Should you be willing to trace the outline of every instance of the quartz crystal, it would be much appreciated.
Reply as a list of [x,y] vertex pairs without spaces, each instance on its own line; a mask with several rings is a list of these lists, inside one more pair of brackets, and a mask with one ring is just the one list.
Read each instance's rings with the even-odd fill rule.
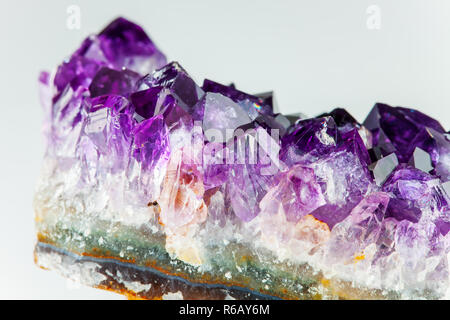
[[250,94],[238,90],[234,84],[226,85],[207,79],[200,85],[178,62],[169,62],[140,26],[119,17],[98,34],[88,37],[75,52],[51,73],[43,72],[38,79],[44,112],[45,159],[34,202],[37,234],[35,257],[37,265],[88,285],[140,298],[233,299],[438,299],[450,297],[450,136],[438,121],[414,109],[377,103],[361,124],[342,107],[314,117],[303,116],[311,110],[300,110],[298,114],[284,115],[279,112],[273,92]]

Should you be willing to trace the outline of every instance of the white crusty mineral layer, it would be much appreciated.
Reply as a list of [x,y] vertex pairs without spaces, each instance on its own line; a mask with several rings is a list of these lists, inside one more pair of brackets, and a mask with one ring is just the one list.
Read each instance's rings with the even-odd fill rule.
[[[116,196],[128,193],[126,177],[109,175],[90,187],[77,188],[79,169],[76,165],[67,170],[59,171],[57,162],[47,157],[35,199],[35,207],[39,233],[61,224],[68,228],[75,228],[80,234],[79,239],[72,239],[83,243],[83,237],[89,237],[94,221],[106,221],[106,231],[116,232],[120,225],[138,229],[144,227],[155,234],[166,235],[166,249],[172,256],[194,266],[200,272],[210,268],[208,247],[225,247],[230,243],[239,243],[258,255],[271,254],[261,260],[274,259],[292,266],[306,263],[327,279],[340,279],[352,283],[355,288],[378,289],[385,294],[394,291],[402,298],[449,298],[449,277],[444,268],[436,268],[440,264],[447,266],[450,255],[415,260],[414,270],[407,263],[414,257],[404,257],[400,248],[385,258],[375,257],[376,248],[371,244],[361,250],[357,255],[339,257],[333,249],[336,239],[344,236],[348,228],[346,220],[335,226],[331,232],[326,225],[309,215],[304,217],[297,223],[288,222],[281,208],[275,215],[263,212],[250,222],[244,223],[237,219],[222,220],[214,218],[222,214],[224,200],[222,191],[218,191],[210,198],[209,209],[205,220],[193,224],[178,235],[172,230],[167,231],[158,220],[161,208],[147,205],[148,200]],[[87,278],[86,267],[82,274],[77,270],[58,270],[65,275],[94,287],[102,280],[93,275]],[[53,269],[60,269],[57,257],[48,257],[42,256],[39,260],[40,265]],[[145,289],[140,283],[123,283],[133,291]],[[424,248],[416,247],[414,251],[408,250],[408,253],[416,253],[419,259]],[[223,274],[227,279],[232,280],[232,275],[224,265]],[[101,237],[97,243],[101,247],[103,241]]]

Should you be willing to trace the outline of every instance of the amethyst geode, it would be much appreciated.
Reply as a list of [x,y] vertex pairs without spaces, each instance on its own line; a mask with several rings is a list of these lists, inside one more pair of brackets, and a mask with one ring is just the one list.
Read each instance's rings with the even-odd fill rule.
[[[167,275],[175,274],[195,286],[221,283],[222,297],[210,287],[211,297],[352,298],[450,298],[449,258],[450,248],[450,142],[448,134],[438,121],[416,110],[377,103],[362,124],[341,108],[313,118],[278,113],[272,93],[248,94],[230,86],[206,79],[200,87],[177,62],[169,62],[140,27],[119,17],[97,35],[87,38],[78,50],[51,74],[43,72],[39,78],[45,115],[44,131],[47,143],[43,175],[36,194],[35,205],[38,236],[36,259],[40,266],[56,269],[85,283],[150,298],[171,295],[206,298],[208,294],[171,287],[165,291],[137,275],[131,280],[115,269],[107,274],[101,258],[116,259],[148,268],[154,267]],[[55,258],[58,248],[69,254],[94,257],[88,266],[79,259],[65,264]],[[242,286],[248,293],[237,293]]]

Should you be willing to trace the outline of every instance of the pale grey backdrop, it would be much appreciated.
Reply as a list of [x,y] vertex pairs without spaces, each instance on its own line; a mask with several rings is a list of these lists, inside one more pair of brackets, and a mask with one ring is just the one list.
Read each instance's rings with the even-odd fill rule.
[[[32,254],[34,236],[31,200],[43,153],[43,143],[40,133],[41,111],[38,101],[36,81],[39,70],[52,68],[75,49],[88,33],[98,31],[114,17],[122,15],[143,25],[153,39],[171,60],[178,60],[199,83],[205,76],[225,83],[233,81],[240,89],[250,92],[275,90],[281,110],[286,113],[300,111],[311,116],[338,106],[346,108],[361,121],[375,102],[414,107],[440,120],[447,130],[450,126],[450,0],[388,0],[242,1],[147,1],[68,1],[64,0],[44,1],[2,0],[0,6],[0,99],[1,103],[0,124],[0,198],[1,202],[0,241],[0,298],[122,298],[112,293],[83,287],[70,289],[65,280],[53,273],[40,270],[33,265]],[[81,30],[70,30],[66,27],[67,7],[74,4],[81,8]],[[381,11],[380,30],[372,30],[367,28],[367,7],[376,4]]]

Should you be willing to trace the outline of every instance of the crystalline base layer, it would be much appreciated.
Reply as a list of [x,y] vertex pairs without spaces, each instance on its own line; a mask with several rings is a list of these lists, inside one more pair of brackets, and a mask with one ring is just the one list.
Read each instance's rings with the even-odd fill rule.
[[[253,248],[250,243],[235,242],[223,245],[223,239],[216,239],[217,246],[212,245],[207,248],[208,261],[200,268],[170,257],[165,248],[165,235],[156,223],[140,227],[126,226],[119,223],[84,216],[82,212],[73,211],[71,219],[60,219],[46,212],[48,221],[42,220],[38,225],[38,242],[35,249],[35,261],[40,267],[56,271],[69,279],[91,286],[118,292],[133,298],[158,299],[162,298],[207,299],[388,299],[395,299],[400,297],[398,293],[380,290],[371,290],[334,277],[326,278],[322,272],[317,272],[306,263],[276,262],[277,258],[270,251],[259,248]],[[89,227],[85,226],[89,218]]]

